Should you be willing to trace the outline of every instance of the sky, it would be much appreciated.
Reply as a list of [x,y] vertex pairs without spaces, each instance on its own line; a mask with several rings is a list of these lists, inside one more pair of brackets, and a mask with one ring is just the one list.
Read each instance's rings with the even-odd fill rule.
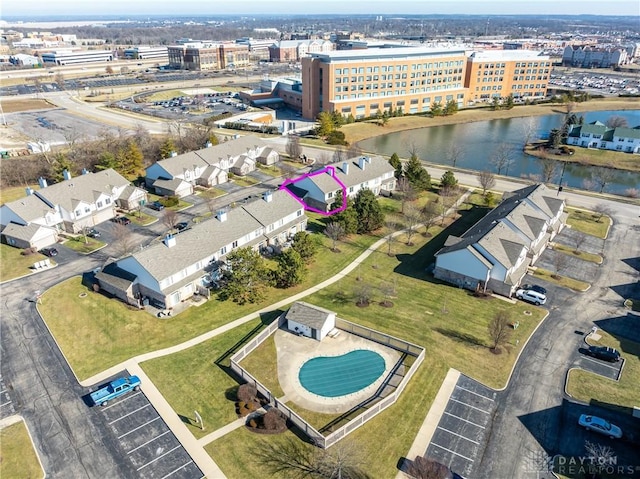
[[636,0],[535,0],[495,0],[491,1],[473,0],[332,0],[316,1],[264,0],[260,1],[250,0],[223,1],[199,0],[110,0],[106,1],[84,0],[1,0],[0,20],[10,17],[21,16],[27,17],[51,15],[70,15],[74,16],[144,14],[168,15],[261,14],[332,14],[379,14],[392,16],[406,14],[476,14],[480,15],[513,14],[570,14],[625,15],[640,16],[640,2]]

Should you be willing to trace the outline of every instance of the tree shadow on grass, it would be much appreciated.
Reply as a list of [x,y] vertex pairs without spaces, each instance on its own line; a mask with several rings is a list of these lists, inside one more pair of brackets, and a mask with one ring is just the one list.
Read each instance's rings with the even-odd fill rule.
[[464,342],[476,346],[485,348],[487,347],[485,343],[474,336],[456,330],[443,328],[435,328],[435,331],[456,341],[460,342]]
[[445,284],[435,279],[427,272],[435,261],[435,255],[444,245],[449,236],[460,236],[476,223],[490,211],[489,209],[477,206],[473,206],[468,210],[459,211],[460,218],[447,227],[438,234],[432,237],[429,241],[413,254],[408,254],[396,255],[400,263],[393,271],[397,273],[414,278]]

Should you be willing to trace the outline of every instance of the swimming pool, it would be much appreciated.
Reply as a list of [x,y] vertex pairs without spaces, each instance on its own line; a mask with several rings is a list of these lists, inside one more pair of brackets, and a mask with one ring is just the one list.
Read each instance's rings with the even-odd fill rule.
[[340,356],[320,356],[306,361],[299,370],[299,379],[302,386],[310,392],[323,397],[338,397],[357,392],[375,382],[385,372],[385,362],[382,356],[375,352],[367,350],[356,350]]

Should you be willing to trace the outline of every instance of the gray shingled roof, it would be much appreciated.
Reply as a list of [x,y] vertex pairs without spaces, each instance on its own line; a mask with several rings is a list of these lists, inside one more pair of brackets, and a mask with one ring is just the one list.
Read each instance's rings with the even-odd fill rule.
[[91,204],[95,202],[96,198],[101,194],[113,195],[113,189],[129,185],[129,181],[112,169],[82,175],[57,183],[36,191],[33,193],[53,205],[59,205],[69,211],[73,211],[78,203],[80,201]]
[[104,282],[124,291],[126,291],[136,279],[136,275],[119,267],[116,262],[112,262],[103,267],[102,270],[95,274],[95,278],[100,282]]
[[21,199],[7,203],[3,206],[9,209],[26,222],[29,222],[36,219],[44,217],[47,213],[52,211],[52,208],[45,201],[34,194],[31,194]]
[[635,128],[621,127],[615,128],[613,136],[623,138],[640,139],[640,126],[633,127]]
[[224,246],[260,228],[261,224],[242,208],[236,208],[228,211],[226,221],[222,222],[216,218],[203,222],[176,236],[176,244],[170,248],[163,243],[158,243],[132,255],[156,280],[160,281],[193,264],[218,252]]
[[2,230],[2,234],[6,236],[30,242],[42,226],[34,223],[27,225],[21,225],[14,223],[10,223]]
[[522,251],[525,246],[523,240],[512,230],[502,222],[496,222],[493,226],[485,235],[476,242],[481,246],[506,268],[510,268],[515,265]]
[[288,193],[282,190],[278,190],[271,194],[272,202],[267,202],[264,197],[243,205],[244,209],[262,224],[266,226],[275,222],[282,218],[303,208],[303,206]]
[[176,179],[166,180],[162,179],[158,179],[153,182],[152,186],[162,188],[168,190],[175,191],[179,189],[183,183],[189,183],[181,179],[177,178]]
[[291,306],[286,314],[285,318],[310,327],[314,329],[319,330],[323,327],[329,315],[334,314],[333,312],[323,308],[300,301],[295,303]]
[[265,146],[265,142],[260,137],[253,135],[246,135],[238,138],[220,143],[211,147],[199,150],[195,153],[206,162],[210,164],[216,164],[220,162],[220,160],[230,157],[236,157],[246,153],[248,149],[261,148]]
[[164,159],[157,162],[162,168],[173,176],[175,176],[183,174],[185,170],[193,170],[195,166],[203,168],[209,165],[197,152],[193,151],[187,153]]
[[[393,173],[395,170],[386,159],[380,156],[365,156],[371,161],[365,162],[364,169],[361,169],[359,165],[359,157],[352,158],[343,162],[338,162],[331,165],[334,169],[334,176],[344,183],[346,187],[355,186],[382,176],[386,173]],[[311,176],[310,179],[325,193],[335,191],[340,188],[339,184],[327,174]],[[343,170],[343,166],[345,162],[348,164],[348,175]]]

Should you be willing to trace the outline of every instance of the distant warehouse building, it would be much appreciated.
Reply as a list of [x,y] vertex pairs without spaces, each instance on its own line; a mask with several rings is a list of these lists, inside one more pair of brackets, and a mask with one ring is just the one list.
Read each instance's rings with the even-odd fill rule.
[[168,50],[166,46],[152,47],[146,47],[137,47],[126,49],[124,51],[124,57],[127,59],[138,59],[142,60],[147,59],[155,59],[168,60]]
[[113,61],[114,57],[113,51],[109,50],[69,50],[58,50],[51,52],[41,53],[42,60],[45,64],[66,65],[105,62]]
[[215,70],[219,69],[243,67],[248,66],[250,62],[249,46],[247,44],[225,43],[194,42],[168,47],[169,68],[199,71],[204,70]]

